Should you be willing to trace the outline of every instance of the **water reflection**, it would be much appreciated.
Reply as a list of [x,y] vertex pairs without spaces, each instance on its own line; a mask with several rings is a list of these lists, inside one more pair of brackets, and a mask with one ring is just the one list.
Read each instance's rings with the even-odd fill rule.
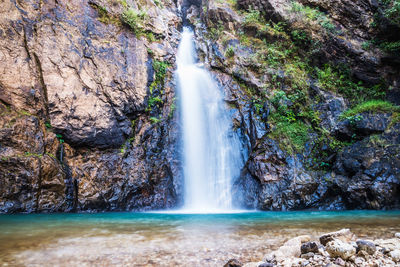
[[352,212],[270,212],[198,215],[192,214],[126,213],[76,214],[22,215],[0,215],[0,265],[65,266],[130,266],[188,266],[220,266],[233,256],[245,262],[260,259],[268,252],[292,237],[303,234],[317,236],[325,232],[337,230],[345,227],[350,229],[359,236],[373,238],[393,236],[394,232],[400,232],[400,211],[382,212],[350,211]]

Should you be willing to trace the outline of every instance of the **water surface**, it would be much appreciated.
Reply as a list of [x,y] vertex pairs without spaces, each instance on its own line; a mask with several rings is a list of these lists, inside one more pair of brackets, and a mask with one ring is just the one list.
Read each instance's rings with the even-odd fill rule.
[[117,213],[82,214],[40,214],[0,215],[0,266],[154,266],[222,266],[229,258],[236,258],[245,262],[258,261],[267,253],[280,245],[289,238],[303,234],[309,234],[316,237],[325,232],[333,231],[343,228],[349,228],[360,237],[374,238],[391,237],[396,232],[400,232],[400,211],[349,211],[345,212],[246,212],[231,214],[209,214]]

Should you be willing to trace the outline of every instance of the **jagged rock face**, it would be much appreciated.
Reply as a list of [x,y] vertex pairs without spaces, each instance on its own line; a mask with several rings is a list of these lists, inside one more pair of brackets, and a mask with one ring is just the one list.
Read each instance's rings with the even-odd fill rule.
[[[268,77],[256,71],[258,66],[250,65],[244,60],[255,51],[247,50],[227,34],[225,40],[227,44],[207,40],[204,29],[196,23],[196,32],[198,36],[198,49],[204,60],[210,67],[216,70],[214,74],[224,87],[227,95],[226,101],[237,110],[234,116],[235,126],[239,129],[249,153],[247,162],[234,186],[234,197],[237,205],[265,210],[289,210],[315,208],[332,210],[362,208],[371,209],[394,208],[399,207],[400,196],[399,192],[400,178],[398,171],[399,161],[392,155],[398,155],[399,140],[393,137],[399,135],[398,126],[392,124],[392,113],[365,113],[349,119],[343,119],[339,116],[348,108],[348,104],[344,98],[317,86],[310,79],[308,92],[314,101],[311,108],[318,112],[321,121],[319,125],[340,139],[352,143],[340,152],[331,154],[329,160],[332,165],[331,171],[313,171],[308,168],[311,157],[310,150],[313,145],[313,136],[302,154],[288,154],[277,140],[273,140],[268,137],[269,129],[268,119],[269,113],[269,101],[259,104],[257,114],[251,104],[252,100],[237,84],[238,80],[254,90],[263,90],[263,84],[268,83]],[[239,7],[259,10],[270,20],[291,22],[290,1],[238,1]],[[342,27],[348,27],[351,32],[367,18],[371,19],[372,13],[362,5],[354,10],[364,15],[353,22],[351,17],[344,20]],[[364,60],[367,66],[369,58],[364,58],[365,54],[359,53],[353,49],[351,57],[345,59],[365,73],[372,69],[365,66],[356,60]],[[209,13],[205,19],[217,24],[218,18],[228,11],[229,7],[219,5],[215,12],[219,12],[218,16]],[[227,63],[228,59],[223,53],[228,45],[235,47],[236,56]],[[334,61],[346,53],[336,52],[324,58]],[[388,73],[373,69],[370,77],[377,78]],[[276,71],[276,76],[283,81],[289,77]],[[387,67],[379,59],[377,64],[383,69]],[[346,13],[337,14],[338,21]],[[333,52],[327,48],[321,50],[327,53]],[[373,56],[382,57],[381,53]],[[335,4],[326,8],[334,8]],[[327,44],[332,48],[332,43]]]
[[[311,208],[334,209],[354,209],[359,208],[372,209],[395,208],[400,206],[400,161],[392,155],[398,155],[400,151],[399,123],[380,135],[374,135],[357,142],[346,148],[338,155],[332,172],[327,174],[320,172],[307,171],[298,157],[289,156],[278,147],[275,141],[268,139],[258,145],[249,158],[240,178],[236,183],[236,199],[246,207],[267,210],[287,210]],[[378,121],[380,116],[376,116]]]
[[[370,51],[362,47],[362,44],[372,40],[380,36],[391,36],[393,32],[399,32],[398,26],[392,25],[385,25],[375,29],[370,26],[374,19],[379,13],[379,4],[375,1],[367,1],[362,0],[358,1],[338,0],[330,1],[308,0],[301,0],[300,2],[306,5],[319,8],[322,11],[330,15],[333,20],[336,33],[333,34],[329,33],[325,36],[311,30],[311,34],[317,36],[323,47],[313,56],[313,60],[318,64],[324,64],[328,61],[338,64],[345,62],[351,66],[352,72],[355,77],[367,84],[379,84],[383,78],[393,87],[388,94],[388,98],[393,102],[398,103],[399,87],[399,59],[397,53],[387,54],[383,53],[376,49]],[[276,22],[286,22],[290,28],[296,29],[299,25],[294,14],[290,11],[292,2],[287,0],[238,0],[238,6],[243,9],[255,9],[260,11],[267,20],[272,20]],[[397,36],[389,39],[399,40]]]
[[[119,147],[130,132],[130,116],[145,109],[147,74],[147,52],[143,42],[138,40],[128,30],[118,34],[115,26],[107,26],[96,20],[96,11],[84,1],[70,1],[68,6],[50,1],[46,4],[25,2],[21,5],[8,1],[2,9],[10,15],[2,17],[1,25],[4,30],[1,47],[4,60],[1,66],[9,75],[0,77],[4,93],[4,101],[22,109],[26,107],[11,95],[15,94],[22,98],[28,97],[28,101],[35,101],[35,97],[42,100],[41,105],[56,131],[64,136],[66,141],[73,145],[89,145],[95,147]],[[20,81],[15,83],[15,75],[21,76]],[[15,63],[16,59],[21,64]]]
[[[151,1],[144,2],[148,7],[148,23],[145,30],[151,31],[164,41],[151,43],[144,37],[139,38],[126,26],[118,20],[125,7],[108,1],[91,1],[77,0],[65,2],[55,1],[10,1],[2,2],[0,9],[0,74],[0,98],[1,102],[0,137],[0,212],[44,212],[84,210],[123,210],[165,208],[178,205],[181,195],[181,171],[179,162],[177,120],[173,106],[175,94],[170,66],[162,84],[153,85],[153,91],[162,92],[157,110],[148,110],[149,86],[154,82],[156,73],[151,63],[155,60],[173,63],[179,36],[178,27],[180,23],[174,4],[169,2],[159,7]],[[112,20],[107,24],[100,22],[99,8],[104,6]],[[149,116],[156,116],[161,120],[154,124],[149,121]],[[130,6],[137,8],[135,3],[127,1]]]

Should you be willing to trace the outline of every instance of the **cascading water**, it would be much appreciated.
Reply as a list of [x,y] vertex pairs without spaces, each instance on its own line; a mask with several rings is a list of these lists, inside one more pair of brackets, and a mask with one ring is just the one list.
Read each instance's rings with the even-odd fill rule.
[[232,179],[238,176],[242,163],[240,153],[240,142],[232,130],[231,123],[221,90],[206,70],[196,65],[193,34],[188,28],[184,28],[181,42],[179,46],[177,58],[177,73],[183,136],[183,163],[185,182],[184,210],[194,212],[213,212],[228,211],[232,209],[232,198],[231,193]]

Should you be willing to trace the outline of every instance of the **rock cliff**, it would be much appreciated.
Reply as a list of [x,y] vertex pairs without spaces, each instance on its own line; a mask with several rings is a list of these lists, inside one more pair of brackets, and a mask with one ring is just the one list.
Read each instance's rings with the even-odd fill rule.
[[125,210],[141,210],[177,207],[182,204],[183,186],[180,156],[179,114],[176,110],[175,84],[173,77],[176,51],[183,23],[190,23],[196,33],[198,55],[223,88],[234,126],[233,132],[240,136],[246,161],[240,177],[235,178],[234,194],[239,206],[269,210],[306,209],[400,208],[400,89],[399,36],[400,22],[396,14],[394,1],[377,1],[257,0],[219,1],[119,0],[25,1],[3,0],[0,9],[0,213],[27,212]]
[[[2,1],[0,21],[1,46],[0,85],[1,113],[0,147],[1,161],[0,212],[62,211],[77,210],[126,210],[170,207],[178,203],[180,194],[179,163],[177,159],[177,145],[178,135],[174,104],[174,86],[171,82],[175,51],[179,38],[178,28],[180,21],[174,4],[168,2],[158,5],[150,1],[139,3],[128,1],[7,1]],[[133,25],[122,19],[131,10],[146,10],[146,25]],[[140,16],[133,12],[133,20]]]

